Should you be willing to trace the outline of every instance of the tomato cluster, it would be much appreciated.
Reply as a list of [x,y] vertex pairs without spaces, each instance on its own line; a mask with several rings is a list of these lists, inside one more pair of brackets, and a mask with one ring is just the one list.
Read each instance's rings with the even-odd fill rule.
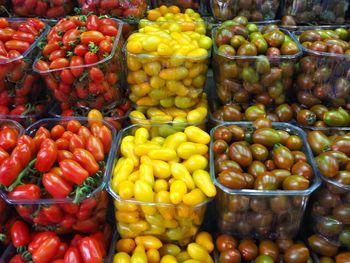
[[32,0],[11,0],[14,13],[18,16],[27,17],[31,17],[54,18],[58,18],[70,14],[73,9],[73,0],[55,0],[51,1],[39,0],[34,1]]
[[11,227],[10,232],[12,243],[17,250],[16,251],[15,255],[8,259],[8,263],[22,263],[33,262],[40,263],[48,262],[57,263],[68,262],[101,263],[107,256],[108,249],[111,238],[111,229],[108,225],[101,231],[96,232],[90,235],[82,235],[77,234],[71,237],[61,237],[50,231],[43,231],[37,232],[31,231],[29,227],[21,220],[16,220]]
[[[4,18],[0,18],[0,87],[0,115],[22,116],[35,115],[40,114],[44,109],[44,105],[39,101],[46,98],[37,75],[31,71],[31,65],[34,59],[35,51],[34,45],[46,27],[45,23],[35,18],[31,18],[24,20],[20,20]],[[23,59],[21,55],[25,56]]]
[[238,263],[242,261],[247,262],[253,261],[257,263],[270,263],[277,262],[296,263],[294,262],[305,263],[310,261],[310,252],[306,245],[301,242],[295,242],[290,239],[264,240],[262,240],[258,243],[257,241],[250,239],[245,239],[238,241],[235,237],[225,234],[220,234],[216,240],[216,247],[220,255],[220,263]]
[[62,111],[73,106],[87,106],[93,108],[100,109],[117,102],[121,99],[122,95],[119,85],[120,63],[120,55],[117,46],[121,44],[119,39],[121,31],[118,21],[110,18],[100,18],[95,15],[87,16],[72,16],[68,18],[61,19],[50,31],[46,38],[46,43],[42,50],[42,57],[34,64],[34,70],[40,73],[43,77],[47,87],[51,90],[52,94],[61,105]]
[[[33,138],[27,135],[21,135],[17,141],[18,132],[6,126],[2,128],[0,135],[0,146],[2,150],[2,161],[0,165],[0,184],[6,189],[8,202],[15,202],[18,213],[25,219],[37,225],[48,226],[57,225],[57,231],[68,231],[72,229],[83,232],[91,232],[98,228],[100,223],[103,223],[106,211],[107,199],[105,192],[101,192],[87,199],[85,198],[101,186],[105,168],[105,163],[112,144],[112,131],[101,122],[90,121],[89,128],[83,125],[78,120],[69,120],[53,126],[50,130],[40,126]],[[52,202],[44,206],[38,205],[41,199],[52,200],[68,198],[65,203],[59,204]],[[27,202],[32,205],[22,205]]]
[[154,0],[156,6],[167,5],[167,6],[174,5],[178,6],[182,11],[188,8],[198,11],[200,7],[200,0]]
[[96,0],[92,1],[88,0],[78,0],[78,3],[82,9],[83,13],[93,12],[94,14],[105,15],[107,14],[113,16],[125,18],[141,18],[143,15],[147,7],[147,0],[133,0],[129,1],[115,0]]

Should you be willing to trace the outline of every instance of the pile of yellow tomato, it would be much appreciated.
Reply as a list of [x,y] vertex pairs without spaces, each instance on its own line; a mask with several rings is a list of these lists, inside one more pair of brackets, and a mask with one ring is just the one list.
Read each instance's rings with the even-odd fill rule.
[[210,135],[196,126],[188,126],[182,132],[175,129],[163,129],[162,125],[153,127],[129,127],[130,134],[123,137],[120,144],[120,155],[113,172],[111,187],[112,191],[120,197],[115,202],[115,213],[119,234],[124,238],[134,238],[140,235],[155,235],[164,240],[175,241],[186,243],[195,235],[202,222],[208,201],[217,194],[208,172],[208,145],[210,141]]
[[211,235],[207,232],[201,232],[196,235],[195,241],[187,245],[187,247],[181,247],[175,244],[164,244],[157,238],[153,236],[140,236],[133,239],[127,238],[118,240],[115,247],[116,253],[113,258],[113,263],[127,263],[131,262],[146,263],[146,262],[153,263],[197,263],[212,263],[214,262],[210,254],[214,249],[214,244]]

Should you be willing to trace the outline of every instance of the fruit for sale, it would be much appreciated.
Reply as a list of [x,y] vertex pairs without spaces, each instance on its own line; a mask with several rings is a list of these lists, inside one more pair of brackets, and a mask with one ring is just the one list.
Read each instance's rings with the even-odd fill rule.
[[212,9],[213,15],[216,19],[221,20],[226,20],[234,18],[236,16],[243,16],[247,17],[251,21],[255,21],[272,20],[275,18],[280,2],[276,0],[265,0],[261,1],[255,0],[250,1],[238,0],[211,0]]
[[139,236],[135,238],[123,238],[118,240],[115,246],[116,252],[113,258],[113,263],[138,261],[143,262],[205,262],[210,263],[214,262],[210,254],[213,252],[214,246],[212,236],[207,232],[199,232],[196,236],[194,241],[185,247],[181,247],[173,243],[164,243],[156,237],[151,235]]
[[53,230],[57,232],[64,233],[74,230],[79,232],[90,233],[97,231],[105,222],[107,203],[107,193],[102,191],[104,173],[108,170],[110,161],[108,157],[113,152],[112,145],[114,133],[104,121],[89,118],[88,123],[72,119],[61,121],[54,119],[41,120],[27,129],[27,134],[21,136],[17,139],[18,134],[6,127],[0,135],[0,147],[2,147],[3,157],[0,163],[0,183],[5,190],[4,195],[7,202],[14,204],[17,211],[22,218],[31,223],[36,227]]
[[133,33],[129,38],[126,47],[127,55],[126,55],[128,71],[127,76],[127,81],[131,91],[129,98],[138,106],[161,106],[167,108],[174,106],[181,109],[189,109],[198,103],[201,99],[206,80],[206,75],[208,68],[208,58],[209,52],[212,42],[210,38],[195,32],[174,32],[164,31],[152,25],[139,30],[141,32]]
[[127,18],[142,18],[147,8],[147,0],[134,0],[130,1],[114,0],[96,0],[92,1],[88,0],[79,0],[77,1],[81,9],[83,14],[87,14],[91,12],[92,13],[98,15],[109,15],[114,17]]
[[206,25],[204,21],[201,17],[199,13],[195,12],[193,9],[189,8],[182,13],[178,6],[172,6],[168,7],[164,5],[160,6],[160,7],[153,9],[147,11],[147,19],[141,19],[139,25],[140,29],[148,30],[149,25],[160,28],[164,30],[168,30],[171,32],[184,32],[193,31],[205,35],[206,31]]
[[[120,143],[120,153],[110,184],[110,189],[115,199],[116,215],[118,230],[122,238],[134,238],[140,235],[154,235],[164,240],[186,243],[195,235],[202,222],[207,202],[216,195],[216,190],[207,171],[208,165],[207,153],[210,136],[198,127],[189,126],[184,129],[170,128],[166,125],[153,125],[146,127],[133,126],[123,131],[124,135]],[[131,131],[133,135],[129,135]]]
[[25,17],[36,17],[56,19],[70,14],[73,10],[73,6],[74,4],[72,0],[55,0],[51,1],[39,0],[34,1],[30,0],[11,0],[14,13],[18,16]]
[[275,123],[271,125],[270,119],[258,118],[252,123],[246,122],[234,124],[223,124],[212,129],[211,159],[215,166],[216,184],[218,188],[216,207],[218,214],[219,229],[224,233],[230,233],[240,238],[251,238],[264,239],[268,238],[291,239],[297,235],[309,196],[318,187],[320,183],[315,172],[316,167],[310,156],[312,154],[307,145],[304,133],[298,127],[285,123]]
[[72,107],[87,107],[99,109],[111,107],[116,105],[122,102],[123,91],[120,86],[120,67],[121,63],[120,58],[120,37],[122,29],[122,23],[115,19],[100,17],[100,18],[95,15],[87,16],[73,16],[61,19],[50,31],[46,38],[42,51],[42,56],[34,63],[34,70],[42,76],[46,85],[56,99],[61,105],[62,110]]
[[[347,55],[350,51],[349,39],[349,31],[345,28],[330,27],[322,29],[308,30],[301,32],[296,32],[300,42],[303,46],[304,54],[299,63],[299,69],[296,81],[296,96],[299,103],[308,107],[311,107],[318,104],[336,108],[341,107],[346,108],[350,98],[350,83],[348,79],[348,66]],[[338,119],[334,121],[344,123],[343,121]]]
[[197,11],[200,9],[200,4],[201,6],[200,0],[153,0],[154,6],[170,6],[174,5],[178,7],[182,10],[184,10],[190,8]]
[[225,104],[232,102],[239,103],[260,103],[266,106],[273,104],[278,105],[285,103],[293,83],[293,76],[297,59],[301,54],[301,47],[289,32],[279,28],[275,25],[270,25],[260,28],[254,24],[249,24],[246,17],[237,17],[232,20],[225,21],[213,33],[213,39],[215,39],[214,50],[214,73],[217,95],[221,102]]

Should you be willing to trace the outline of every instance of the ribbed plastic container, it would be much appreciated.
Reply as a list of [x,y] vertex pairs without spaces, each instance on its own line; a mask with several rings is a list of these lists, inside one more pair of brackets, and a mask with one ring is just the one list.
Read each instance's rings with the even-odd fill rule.
[[[167,203],[147,202],[132,200],[123,200],[112,188],[112,175],[109,180],[108,191],[114,200],[115,212],[117,228],[121,238],[134,238],[141,235],[154,235],[163,241],[176,243],[180,245],[185,245],[191,241],[201,226],[203,221],[207,206],[211,199],[209,199],[195,206],[189,206],[182,203],[177,205]],[[163,125],[155,125],[132,125],[124,129],[119,133],[118,138],[117,147],[118,151],[115,160],[121,158],[120,148],[122,139],[127,136],[134,134],[136,128],[145,127],[150,129],[151,139],[158,136],[165,137],[176,132],[185,130],[182,128],[169,128]]]
[[[299,47],[299,52],[294,55],[283,55],[274,57],[261,55],[257,56],[234,56],[221,54],[214,40],[213,43],[213,68],[217,95],[221,103],[225,104],[233,102],[244,103],[251,103],[254,101],[265,101],[267,96],[273,102],[268,105],[274,104],[275,105],[284,103],[290,97],[290,93],[293,85],[293,77],[295,70],[295,66],[302,54],[302,49],[296,38],[289,32],[283,29],[280,29],[283,33],[291,38]],[[249,70],[253,72],[248,74],[251,78],[244,80],[242,77],[243,70]],[[214,28],[212,35],[212,39],[216,39],[217,32],[218,28]],[[258,73],[258,66],[263,73]],[[266,74],[264,71],[266,68]]]
[[[310,147],[306,141],[305,134],[300,128],[287,123],[279,123],[277,122],[272,124],[274,129],[283,130],[300,137],[303,142],[303,146],[302,150],[308,158],[308,162],[312,167],[315,175],[309,188],[305,190],[254,190],[248,189],[236,190],[230,189],[224,186],[217,180],[214,162],[214,154],[212,148],[213,139],[212,140],[210,150],[211,173],[212,179],[217,187],[218,193],[216,197],[216,205],[218,216],[218,224],[219,228],[222,233],[229,233],[239,238],[250,238],[263,239],[267,238],[276,239],[292,239],[297,235],[307,206],[308,200],[312,193],[320,184],[315,163],[312,157],[312,153]],[[234,122],[229,125],[234,124],[241,127],[247,128],[251,126],[251,122]],[[213,138],[215,129],[226,125],[226,123],[216,127],[211,130],[211,137]]]
[[[104,189],[108,181],[109,176],[112,172],[113,165],[116,148],[116,130],[107,122],[103,120],[103,124],[111,130],[113,140],[111,150],[105,158],[105,165],[101,182],[91,192],[87,192],[82,195],[77,202],[73,202],[74,197],[60,198],[43,198],[35,200],[14,200],[10,198],[4,190],[1,190],[4,200],[8,203],[14,205],[18,213],[23,219],[32,224],[35,229],[42,230],[51,230],[61,234],[69,233],[73,231],[85,233],[90,233],[94,232],[105,224],[107,210],[108,196]],[[65,126],[69,120],[77,120],[86,127],[89,119],[76,117],[67,117],[65,118],[59,118],[43,119],[36,122],[27,128],[24,133],[29,136],[33,137],[38,129],[42,127],[49,129],[58,124]],[[51,208],[55,210],[62,216],[61,220],[50,220],[44,216],[42,210]]]

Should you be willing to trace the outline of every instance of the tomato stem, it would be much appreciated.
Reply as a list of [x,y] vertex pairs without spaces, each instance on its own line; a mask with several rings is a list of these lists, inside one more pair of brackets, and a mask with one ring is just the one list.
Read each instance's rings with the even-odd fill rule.
[[6,239],[6,235],[2,233],[0,233],[0,241],[2,242]]
[[5,189],[9,192],[12,191],[15,187],[23,183],[21,181],[23,178],[32,167],[34,167],[35,163],[36,163],[36,159],[31,160],[29,163],[19,174],[14,182],[8,187]]

